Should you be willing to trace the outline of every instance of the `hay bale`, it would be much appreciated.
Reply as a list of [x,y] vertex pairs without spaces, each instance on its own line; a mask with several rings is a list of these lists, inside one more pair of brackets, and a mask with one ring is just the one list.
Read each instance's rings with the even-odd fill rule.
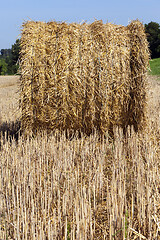
[[107,130],[112,129],[113,124],[125,128],[129,125],[133,125],[137,131],[144,119],[145,95],[145,82],[147,69],[149,61],[149,55],[148,46],[142,23],[135,21],[131,22],[127,27],[115,25],[110,23],[104,24],[100,20],[90,24],[85,23],[81,24],[72,23],[72,24],[52,22],[47,23],[30,21],[23,24],[21,43],[21,96],[22,118],[22,126],[26,131],[47,129],[51,130],[56,129],[64,130],[68,129],[79,130],[89,134],[96,128],[103,133]]

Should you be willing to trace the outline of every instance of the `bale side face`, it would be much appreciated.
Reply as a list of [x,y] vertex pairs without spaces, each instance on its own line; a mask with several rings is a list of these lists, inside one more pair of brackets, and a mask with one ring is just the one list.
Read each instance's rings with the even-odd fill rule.
[[142,128],[145,124],[145,118],[146,96],[146,81],[147,73],[149,65],[149,56],[150,56],[147,39],[146,36],[143,24],[140,22],[136,20],[137,21],[132,21],[128,26],[128,27],[130,34],[131,49],[130,52],[130,68],[131,74],[130,93],[129,110],[130,108],[129,115],[129,120],[128,124],[130,125],[134,125],[136,131],[137,130]]
[[136,129],[142,123],[142,119],[145,103],[145,76],[148,63],[148,47],[145,36],[143,26],[139,21],[135,21],[126,27],[114,25],[109,23],[103,25],[102,21],[96,21],[91,24],[71,24],[52,22],[47,23],[30,21],[23,25],[21,44],[21,93],[22,115],[22,127],[28,131],[33,130],[50,129],[48,130],[58,129],[63,130],[68,129],[77,130],[81,130],[88,134],[92,132],[94,127],[103,133],[114,125],[118,125],[124,128],[128,125],[135,125]]

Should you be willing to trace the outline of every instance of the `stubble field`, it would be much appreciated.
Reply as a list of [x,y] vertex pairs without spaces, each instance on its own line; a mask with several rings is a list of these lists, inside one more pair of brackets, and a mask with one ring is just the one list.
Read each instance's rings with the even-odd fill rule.
[[[70,240],[73,239],[105,239],[110,240],[117,239],[151,239],[160,239],[160,134],[160,82],[153,76],[148,76],[147,105],[147,122],[146,129],[140,133],[135,133],[131,126],[128,130],[126,136],[124,136],[121,129],[114,127],[114,140],[110,138],[108,134],[100,140],[96,133],[89,137],[83,136],[79,138],[75,136],[73,139],[66,139],[65,134],[60,134],[57,132],[48,136],[45,132],[33,138],[20,135],[19,124],[20,118],[18,84],[19,77],[11,76],[0,76],[0,121],[1,139],[0,160],[1,164],[0,173],[0,239],[60,239]],[[11,140],[5,132],[8,130],[14,139],[15,135],[18,140]]]

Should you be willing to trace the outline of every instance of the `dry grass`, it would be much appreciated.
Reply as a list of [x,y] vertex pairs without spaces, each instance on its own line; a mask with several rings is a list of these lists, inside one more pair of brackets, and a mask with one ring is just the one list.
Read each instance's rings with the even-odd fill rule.
[[[128,128],[127,135],[125,139],[121,128],[114,128],[115,139],[113,141],[107,137],[100,140],[96,133],[90,137],[82,136],[81,139],[74,137],[72,140],[66,139],[65,134],[60,135],[58,131],[53,135],[48,136],[44,133],[33,138],[20,136],[18,142],[5,140],[1,145],[0,158],[1,162],[0,175],[0,239],[51,239],[67,239],[107,239],[111,240],[115,239],[119,240],[123,239],[146,239],[151,240],[160,238],[159,232],[160,212],[160,125],[159,117],[160,111],[160,86],[153,78],[148,91],[148,109],[147,130],[142,134],[134,132],[133,128]],[[4,122],[12,108],[14,113],[16,108],[4,101],[1,104],[1,112]],[[12,102],[16,103],[17,95],[12,96]],[[0,88],[0,94],[4,93],[5,88]],[[9,86],[7,95],[11,93]]]

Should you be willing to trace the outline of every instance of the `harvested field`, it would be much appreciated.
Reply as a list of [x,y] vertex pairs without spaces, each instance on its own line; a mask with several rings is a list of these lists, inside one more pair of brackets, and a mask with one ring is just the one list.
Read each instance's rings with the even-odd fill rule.
[[[135,133],[133,128],[127,130],[127,135],[125,139],[121,128],[114,128],[115,139],[104,138],[100,141],[99,137],[96,133],[90,137],[82,136],[81,139],[75,137],[71,140],[66,138],[64,134],[57,133],[48,135],[44,133],[33,138],[20,136],[17,142],[4,139],[1,143],[0,158],[1,163],[0,174],[0,239],[23,239],[27,240],[38,239],[62,240],[105,239],[107,240],[160,239],[159,230],[160,213],[159,209],[160,197],[160,192],[159,188],[160,184],[160,111],[160,83],[153,77],[148,76],[149,86],[147,92],[147,107],[148,111],[147,120],[147,128],[145,132],[141,133]],[[19,115],[17,111],[17,102],[19,98],[18,92],[17,77],[0,77],[0,104],[2,119],[2,125],[7,120],[9,126],[9,121],[15,121]]]
[[9,122],[17,120],[18,117],[20,117],[19,100],[18,88],[19,76],[0,76],[0,114],[1,120],[4,124],[4,122]]
[[158,118],[160,122],[160,77],[152,76],[148,76],[148,80],[149,84],[148,89],[149,90],[148,93],[148,103],[150,111],[150,117],[153,117],[153,120],[156,113],[157,115],[157,120]]

